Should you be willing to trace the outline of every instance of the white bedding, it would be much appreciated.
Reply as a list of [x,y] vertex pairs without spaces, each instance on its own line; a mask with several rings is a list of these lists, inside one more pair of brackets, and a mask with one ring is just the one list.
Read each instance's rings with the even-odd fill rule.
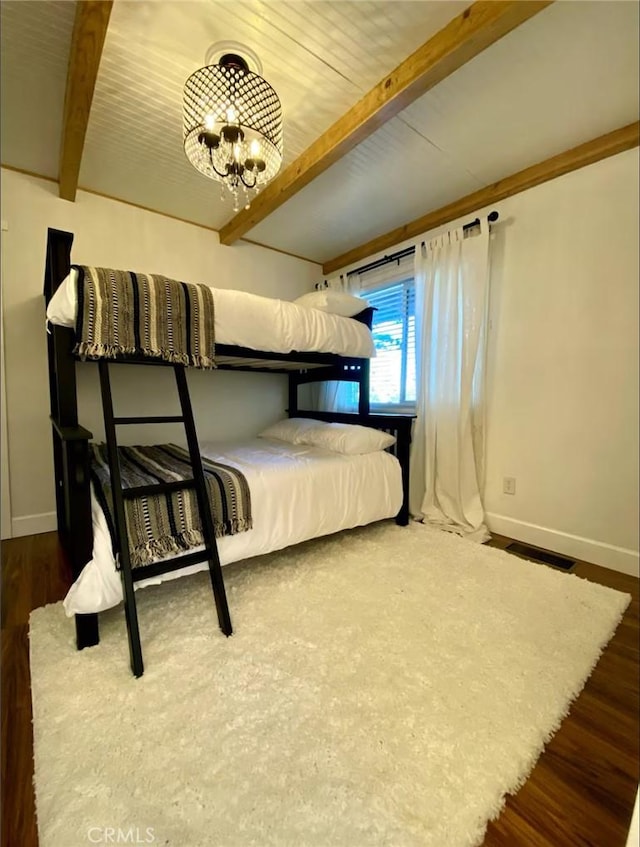
[[[347,455],[304,445],[294,445],[266,438],[258,438],[241,443],[211,443],[201,445],[202,454],[210,459],[235,466],[244,473],[251,491],[253,530],[218,539],[219,556],[223,565],[344,529],[395,516],[401,507],[403,495],[400,464],[392,454],[382,451],[360,455]],[[121,579],[115,568],[110,538],[103,512],[92,495],[94,545],[93,556],[67,594],[63,604],[67,615],[98,612],[116,605],[122,600]],[[135,587],[157,583],[208,568],[204,562],[171,573],[140,581]]]
[[[294,351],[335,353],[340,355],[367,358],[375,357],[375,350],[370,330],[361,322],[290,302],[235,290],[212,288],[214,294],[216,343],[240,346],[267,352],[288,353]],[[53,295],[47,309],[47,318],[51,323],[75,328],[77,305],[76,269],[72,270]]]

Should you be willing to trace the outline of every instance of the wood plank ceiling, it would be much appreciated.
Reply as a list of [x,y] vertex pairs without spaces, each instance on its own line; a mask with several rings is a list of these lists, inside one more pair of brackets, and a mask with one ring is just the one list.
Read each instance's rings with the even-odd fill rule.
[[[332,0],[212,0],[114,1],[90,108],[92,81],[109,3],[81,3],[88,39],[79,39],[88,61],[78,61],[78,23],[71,53],[74,3],[2,1],[2,164],[60,180],[61,195],[71,198],[78,175],[80,187],[217,229],[228,243],[245,233],[250,240],[336,267],[362,243],[371,247],[434,218],[431,213],[481,191],[490,184],[638,121],[638,3],[619,0],[608,2],[495,3]],[[195,171],[183,156],[181,132],[181,93],[186,77],[202,64],[207,46],[218,40],[236,40],[255,50],[262,61],[263,74],[279,94],[284,110],[285,152],[284,169],[249,213],[234,217],[230,200],[220,198],[220,187]],[[413,96],[380,110],[385,78],[431,39],[438,52],[456,26],[459,61],[436,63],[435,79],[418,69]],[[326,137],[312,147],[334,125],[349,124],[343,117],[382,81],[381,94],[372,93],[366,133],[356,126],[339,137],[328,136],[341,155],[326,155]],[[507,34],[495,41],[488,29],[471,39],[467,29],[481,14],[492,15]],[[637,144],[637,125],[624,136],[626,147]],[[312,182],[296,173],[312,162]],[[85,127],[86,135],[81,161],[76,152]],[[69,114],[70,102],[76,104],[74,123]],[[611,142],[597,148],[611,155]],[[81,98],[67,88],[78,84]]]
[[365,139],[421,96],[504,35],[548,6],[551,2],[516,2],[476,2],[455,18],[386,76],[319,138],[263,191],[249,209],[243,211],[221,230],[221,242],[228,245],[245,233]]

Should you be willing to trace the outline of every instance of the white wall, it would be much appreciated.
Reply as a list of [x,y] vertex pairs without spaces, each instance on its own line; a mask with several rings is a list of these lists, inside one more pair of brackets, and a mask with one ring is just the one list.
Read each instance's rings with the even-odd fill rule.
[[[3,304],[9,457],[13,535],[21,535],[55,528],[52,452],[49,416],[48,380],[43,290],[47,228],[52,227],[75,233],[72,260],[79,263],[160,272],[170,277],[227,288],[234,288],[288,300],[309,291],[322,274],[318,265],[245,243],[225,248],[212,231],[80,191],[75,204],[58,199],[56,184],[3,169],[1,186],[2,218],[10,227],[3,235]],[[189,379],[200,440],[249,436],[283,414],[287,400],[285,376],[221,372],[205,373],[190,370]],[[173,375],[169,370],[127,367],[113,368],[115,414],[171,414],[178,406]],[[84,362],[78,366],[80,422],[99,438],[104,437],[96,365]],[[185,441],[181,426],[153,427],[150,438]],[[133,426],[122,433],[122,442],[146,442],[145,431]]]
[[[491,329],[488,352],[488,431],[485,503],[490,527],[495,531],[612,568],[638,575],[638,238],[638,152],[637,148],[544,184],[498,204],[500,216],[493,245],[491,287]],[[503,476],[516,477],[516,496],[502,494]]]
[[[0,310],[0,476],[1,480],[0,499],[0,538],[4,539],[12,537],[9,474],[7,426],[5,383],[4,346],[4,335],[1,318],[1,308]],[[3,247],[0,243],[0,252]]]

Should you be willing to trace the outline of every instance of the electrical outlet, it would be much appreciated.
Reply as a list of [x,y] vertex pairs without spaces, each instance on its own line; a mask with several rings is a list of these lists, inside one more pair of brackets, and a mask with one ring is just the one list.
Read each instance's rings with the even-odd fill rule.
[[513,477],[503,477],[503,493],[511,495],[515,495],[516,491],[516,479]]
[[3,219],[1,222],[1,230],[4,231],[8,231],[9,227],[8,221]]

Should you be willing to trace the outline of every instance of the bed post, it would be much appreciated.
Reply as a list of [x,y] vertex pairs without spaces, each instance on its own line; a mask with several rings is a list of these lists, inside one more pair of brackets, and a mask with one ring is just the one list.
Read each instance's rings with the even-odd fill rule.
[[[58,530],[61,543],[69,560],[74,581],[91,557],[93,544],[89,474],[89,440],[93,434],[78,425],[75,361],[73,354],[73,330],[53,325],[47,337],[49,370],[50,403],[53,443],[55,483]],[[47,304],[70,270],[70,258],[73,234],[48,228],[44,293]],[[77,649],[94,645],[99,643],[98,614],[75,615]]]
[[296,417],[298,410],[298,396],[299,376],[297,371],[291,371],[288,375],[288,411],[289,417]]
[[397,441],[395,447],[395,454],[401,466],[402,474],[403,502],[400,510],[396,518],[396,523],[401,526],[406,526],[409,522],[410,453],[412,428],[414,416],[408,415],[404,416],[398,416],[398,422]]
[[366,416],[370,414],[370,359],[363,359],[360,368],[358,384],[359,388],[358,413],[362,416]]

